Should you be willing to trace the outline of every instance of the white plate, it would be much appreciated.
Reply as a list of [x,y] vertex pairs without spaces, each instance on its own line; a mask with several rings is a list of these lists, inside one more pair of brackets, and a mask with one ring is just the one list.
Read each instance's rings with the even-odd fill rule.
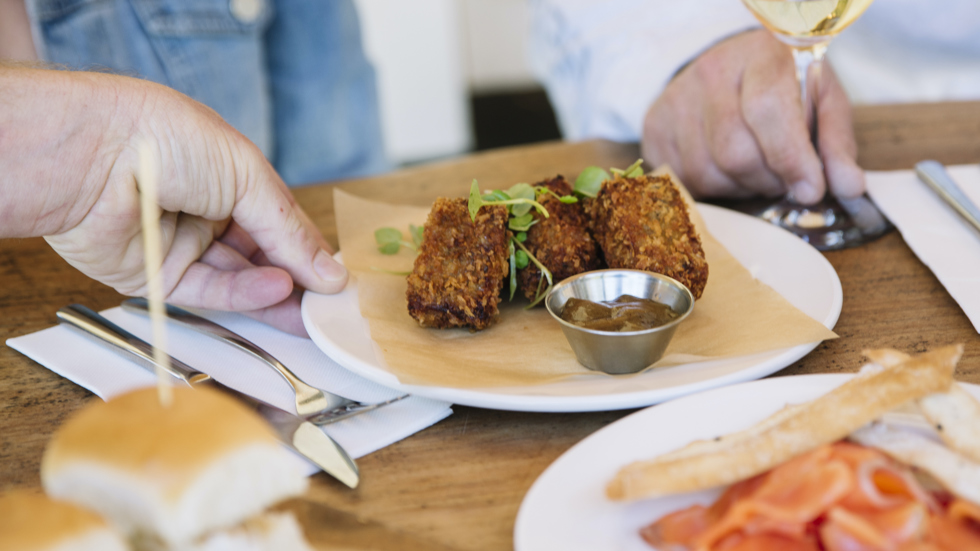
[[[835,374],[780,377],[739,384],[688,396],[634,413],[594,433],[570,449],[544,471],[525,496],[516,520],[514,539],[516,551],[540,551],[560,549],[564,551],[652,551],[637,533],[641,528],[669,512],[697,503],[708,504],[716,498],[720,491],[707,491],[629,503],[612,502],[605,498],[604,486],[622,466],[637,460],[648,459],[683,446],[694,440],[707,439],[745,429],[773,414],[785,405],[805,402],[816,398],[848,380],[852,376]],[[964,385],[972,394],[980,399],[980,386]]]
[[[763,377],[791,364],[811,351],[819,342],[754,355],[692,363],[649,371],[627,381],[611,377],[580,378],[527,387],[489,388],[463,388],[404,385],[378,362],[366,320],[360,317],[355,284],[335,295],[322,295],[308,292],[303,296],[302,313],[305,326],[313,341],[330,357],[346,368],[372,381],[412,394],[464,405],[507,410],[550,412],[593,411],[642,407],[695,392]],[[836,324],[842,305],[842,290],[836,272],[821,254],[805,242],[775,226],[744,214],[700,203],[699,208],[711,233],[756,277],[773,288],[795,306],[830,329]]]

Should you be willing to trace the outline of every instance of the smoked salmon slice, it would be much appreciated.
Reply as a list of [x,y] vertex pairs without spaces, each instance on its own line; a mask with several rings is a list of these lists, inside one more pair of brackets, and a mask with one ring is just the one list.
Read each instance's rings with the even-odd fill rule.
[[641,534],[650,545],[662,550],[715,551],[980,551],[980,507],[964,500],[938,499],[924,489],[909,469],[876,450],[847,442],[841,442],[822,447],[788,461],[766,473],[733,485],[711,506],[698,505],[669,514],[642,529]]

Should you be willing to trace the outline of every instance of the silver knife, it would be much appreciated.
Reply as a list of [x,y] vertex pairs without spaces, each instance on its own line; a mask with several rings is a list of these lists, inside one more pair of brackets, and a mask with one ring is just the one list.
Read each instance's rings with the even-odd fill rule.
[[966,221],[980,233],[980,210],[963,192],[947,172],[943,164],[935,161],[927,160],[917,163],[915,167],[917,176],[930,187]]
[[[359,482],[359,472],[357,466],[344,449],[328,435],[311,423],[292,414],[228,387],[170,356],[169,374],[191,386],[207,386],[228,393],[252,408],[270,424],[281,441],[350,488],[355,488]],[[75,304],[60,309],[57,313],[58,321],[80,330],[84,334],[132,356],[140,366],[153,372],[155,366],[152,349],[150,345],[87,307]]]

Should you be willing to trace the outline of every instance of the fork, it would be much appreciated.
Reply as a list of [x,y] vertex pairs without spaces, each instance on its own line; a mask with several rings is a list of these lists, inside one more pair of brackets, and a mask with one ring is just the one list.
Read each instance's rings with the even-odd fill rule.
[[[409,396],[405,394],[386,401],[368,404],[356,401],[313,387],[305,382],[272,355],[242,336],[222,326],[182,309],[168,304],[166,308],[168,318],[179,324],[231,345],[254,356],[272,367],[287,381],[294,391],[297,415],[317,425],[325,425],[399,401]],[[134,298],[123,301],[122,306],[124,310],[148,316],[148,304],[145,298]]]

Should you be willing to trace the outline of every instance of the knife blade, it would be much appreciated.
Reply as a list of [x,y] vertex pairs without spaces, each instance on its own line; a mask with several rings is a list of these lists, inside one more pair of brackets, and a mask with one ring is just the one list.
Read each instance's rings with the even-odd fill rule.
[[963,192],[951,177],[941,163],[932,160],[920,161],[915,166],[916,173],[920,180],[928,185],[968,223],[980,233],[980,210]]
[[[170,356],[171,365],[167,371],[175,378],[193,387],[206,386],[225,392],[252,408],[269,423],[283,443],[350,488],[355,488],[359,482],[359,472],[357,466],[344,449],[328,435],[311,423],[285,411],[226,386],[207,375]],[[110,345],[114,350],[123,352],[145,369],[154,372],[152,346],[85,306],[74,304],[58,310],[57,315],[59,321],[102,343]]]

